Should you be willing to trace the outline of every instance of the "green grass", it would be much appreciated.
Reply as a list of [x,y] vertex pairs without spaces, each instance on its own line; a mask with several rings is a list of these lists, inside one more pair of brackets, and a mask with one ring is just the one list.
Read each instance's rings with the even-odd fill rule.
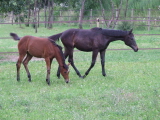
[[[78,77],[72,67],[70,67],[70,78],[71,82],[67,85],[62,78],[57,80],[56,73],[58,65],[54,59],[51,71],[51,86],[48,86],[45,81],[46,73],[45,61],[31,61],[28,66],[32,76],[32,81],[30,84],[27,80],[27,76],[23,66],[21,68],[21,82],[16,82],[16,62],[6,61],[1,61],[1,60],[5,59],[4,56],[0,55],[0,119],[3,120],[52,120],[56,119],[61,120],[133,120],[160,120],[160,84],[159,80],[160,76],[159,72],[160,68],[160,59],[159,50],[139,50],[137,53],[132,50],[126,51],[106,51],[106,63],[105,65],[107,77],[103,77],[101,73],[101,65],[99,56],[97,57],[97,61],[94,67],[86,78],[82,79]],[[75,52],[74,55],[75,64],[83,76],[91,62],[91,53],[79,52]],[[138,46],[142,48],[149,47],[159,47],[159,36],[136,36]],[[0,40],[0,50],[7,51],[16,51],[17,42],[10,39]],[[129,48],[122,42],[118,41],[110,44],[109,48],[121,49],[122,48]],[[47,30],[46,35],[41,32],[36,34],[29,32],[27,33],[37,36],[53,35],[48,32],[52,30]],[[19,35],[24,35],[23,30],[27,28],[21,29],[17,27]],[[16,48],[8,48],[13,45]],[[10,27],[11,31],[16,28]],[[3,50],[2,46],[6,48]]]

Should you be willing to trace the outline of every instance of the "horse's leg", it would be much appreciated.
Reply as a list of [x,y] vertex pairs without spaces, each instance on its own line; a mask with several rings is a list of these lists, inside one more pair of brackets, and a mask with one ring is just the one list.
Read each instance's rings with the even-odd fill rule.
[[69,54],[68,62],[72,65],[72,66],[76,72],[79,77],[82,77],[80,73],[76,67],[75,68],[73,57],[73,48],[69,49],[68,48]]
[[47,68],[47,72],[46,81],[49,86],[50,84],[50,72],[51,66],[51,62],[50,58],[45,58],[45,60]]
[[23,64],[27,73],[28,77],[28,81],[31,82],[31,77],[28,67],[28,63],[31,59],[33,57],[28,53],[27,52],[27,56],[23,62]]
[[[57,76],[60,80],[60,67],[58,65]],[[68,53],[66,48],[64,54],[65,60],[67,58],[69,54]]]
[[106,50],[104,50],[100,52],[101,61],[102,71],[102,75],[105,76],[106,76],[105,67],[105,54]]
[[96,50],[93,50],[92,57],[92,61],[90,66],[88,70],[86,71],[84,76],[82,77],[84,78],[88,75],[90,71],[93,67],[95,64],[98,53],[99,52],[97,48]]
[[19,53],[19,57],[17,63],[16,62],[17,74],[17,81],[20,81],[20,70],[21,64],[25,56],[25,54],[23,54]]

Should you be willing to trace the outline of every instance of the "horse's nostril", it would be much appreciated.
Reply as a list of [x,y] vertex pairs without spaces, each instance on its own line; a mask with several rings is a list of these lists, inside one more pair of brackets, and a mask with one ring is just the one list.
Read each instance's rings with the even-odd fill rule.
[[66,83],[69,83],[69,81],[66,81]]

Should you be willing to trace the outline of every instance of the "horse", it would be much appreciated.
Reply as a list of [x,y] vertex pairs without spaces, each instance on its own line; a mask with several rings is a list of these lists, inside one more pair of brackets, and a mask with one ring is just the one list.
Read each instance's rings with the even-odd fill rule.
[[31,82],[31,75],[28,68],[28,63],[32,58],[33,56],[39,58],[44,58],[46,63],[47,70],[46,81],[49,86],[50,84],[50,73],[51,65],[53,58],[57,58],[56,59],[60,67],[60,71],[62,75],[65,80],[66,83],[70,82],[69,81],[69,69],[68,65],[65,64],[65,59],[62,51],[62,47],[58,45],[52,40],[48,38],[42,38],[31,36],[28,35],[21,38],[15,33],[10,33],[10,36],[15,40],[19,40],[18,45],[19,56],[18,60],[16,64],[17,70],[17,81],[20,81],[20,71],[21,63],[23,63],[23,64],[28,76],[28,81]]
[[[61,40],[64,46],[65,50],[64,55],[66,59],[69,55],[68,61],[72,66],[76,72],[79,77],[85,78],[89,73],[95,64],[98,53],[100,53],[101,62],[102,70],[102,75],[105,76],[106,76],[105,67],[104,69],[105,63],[105,54],[106,50],[110,43],[114,41],[119,40],[123,41],[126,45],[130,47],[136,52],[138,51],[138,47],[135,40],[134,35],[132,32],[132,29],[129,31],[116,30],[108,29],[104,29],[96,27],[95,28],[87,29],[69,29],[63,32],[47,37],[55,41],[60,39],[61,37]],[[92,50],[92,61],[90,66],[88,70],[86,71],[84,76],[81,76],[81,75],[77,68],[75,67],[73,59],[73,49],[76,48],[81,51],[87,52],[91,52]],[[57,76],[59,79],[60,75],[59,70],[58,69]]]

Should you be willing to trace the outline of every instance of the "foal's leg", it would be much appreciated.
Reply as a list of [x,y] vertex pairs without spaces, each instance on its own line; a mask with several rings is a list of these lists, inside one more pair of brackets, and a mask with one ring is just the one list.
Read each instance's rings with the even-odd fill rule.
[[101,61],[102,71],[102,75],[105,76],[106,76],[105,67],[105,53],[106,51],[105,50],[100,52]]
[[28,67],[28,63],[31,59],[33,57],[28,53],[27,52],[27,56],[23,62],[23,64],[27,73],[28,77],[28,81],[31,82],[31,77]]
[[25,56],[25,54],[23,54],[19,53],[19,57],[17,63],[16,62],[17,72],[17,81],[20,81],[20,70],[21,64]]
[[[57,76],[60,80],[60,66],[59,67],[58,65]],[[69,54],[68,53],[66,48],[64,54],[65,60],[67,58]]]
[[47,72],[46,81],[49,86],[50,84],[50,72],[51,66],[51,62],[50,58],[45,58],[45,60],[47,68]]
[[92,61],[90,66],[88,70],[86,71],[84,76],[82,77],[84,78],[88,75],[90,71],[93,67],[95,64],[96,60],[99,50],[97,49],[95,50],[93,50],[92,57]]

